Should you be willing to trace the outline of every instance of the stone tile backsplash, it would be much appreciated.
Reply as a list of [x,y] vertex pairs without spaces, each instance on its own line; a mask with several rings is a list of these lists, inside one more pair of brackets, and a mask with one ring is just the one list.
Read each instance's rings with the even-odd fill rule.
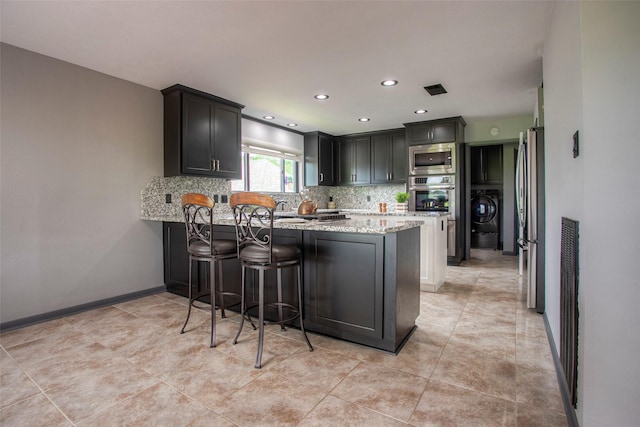
[[[220,202],[222,194],[228,197],[232,194],[230,182],[224,179],[200,177],[177,176],[173,177],[154,177],[141,192],[141,219],[160,220],[164,218],[175,218],[178,222],[182,215],[180,207],[182,195],[191,192],[206,194],[213,198],[214,194],[219,197],[215,210],[220,213],[231,212],[229,204]],[[388,212],[395,212],[395,193],[406,191],[406,184],[389,184],[385,185],[326,187],[322,186],[314,187],[308,187],[312,194],[313,199],[318,201],[319,208],[326,208],[330,197],[332,197],[338,209],[363,209],[377,211],[379,202],[386,202]],[[273,199],[285,201],[283,209],[288,210],[295,210],[300,202],[299,194],[289,193],[271,193]],[[171,203],[166,202],[167,193],[171,198]]]

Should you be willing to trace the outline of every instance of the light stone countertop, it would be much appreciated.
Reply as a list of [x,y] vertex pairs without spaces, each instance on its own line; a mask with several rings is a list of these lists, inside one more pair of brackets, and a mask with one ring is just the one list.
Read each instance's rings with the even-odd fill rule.
[[[397,214],[393,214],[394,218],[385,218],[384,215],[373,215],[351,214],[344,212],[348,219],[330,221],[304,220],[304,222],[290,222],[291,219],[284,218],[280,220],[276,219],[274,222],[274,228],[303,230],[371,234],[387,234],[418,227],[424,224],[424,220],[418,220],[409,216],[405,219],[399,218]],[[234,225],[233,216],[229,213],[214,214],[213,221],[215,225]],[[140,217],[144,220],[170,222],[185,222],[181,216],[168,215],[166,216]]]

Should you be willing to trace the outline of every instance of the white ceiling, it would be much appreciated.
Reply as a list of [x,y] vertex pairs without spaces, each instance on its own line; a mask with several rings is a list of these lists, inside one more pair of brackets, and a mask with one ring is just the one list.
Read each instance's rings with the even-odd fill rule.
[[[462,115],[467,122],[534,113],[536,87],[542,83],[542,50],[553,3],[548,1],[191,1],[1,1],[1,41],[159,90],[180,83],[245,105],[244,114],[259,118],[270,113],[277,124],[298,123],[298,131],[320,130],[335,135],[401,127],[403,123]],[[441,82],[449,93],[431,98],[422,87]],[[400,81],[394,88],[381,87],[380,81],[391,78]],[[330,99],[319,102],[312,97],[318,93],[329,93]],[[427,108],[428,114],[414,115],[417,108]],[[357,122],[360,116],[371,117],[370,123]]]

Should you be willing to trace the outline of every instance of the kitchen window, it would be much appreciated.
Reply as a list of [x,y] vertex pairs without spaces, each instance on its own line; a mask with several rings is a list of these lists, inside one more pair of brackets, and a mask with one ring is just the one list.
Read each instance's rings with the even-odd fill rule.
[[242,179],[232,181],[231,191],[251,191],[273,193],[298,193],[301,159],[299,154],[251,145],[242,144]]

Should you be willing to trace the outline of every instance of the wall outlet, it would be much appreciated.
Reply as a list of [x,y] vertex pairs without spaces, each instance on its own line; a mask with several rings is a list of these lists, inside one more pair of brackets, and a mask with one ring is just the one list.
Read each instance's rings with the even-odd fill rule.
[[213,197],[213,201],[216,203],[218,203],[218,195],[214,195]]
[[169,193],[165,195],[165,202],[169,204],[172,203],[171,196],[171,194]]
[[371,196],[369,195],[367,195],[367,202],[370,202],[371,200]]
[[226,195],[221,195],[221,203],[228,203],[228,196]]

